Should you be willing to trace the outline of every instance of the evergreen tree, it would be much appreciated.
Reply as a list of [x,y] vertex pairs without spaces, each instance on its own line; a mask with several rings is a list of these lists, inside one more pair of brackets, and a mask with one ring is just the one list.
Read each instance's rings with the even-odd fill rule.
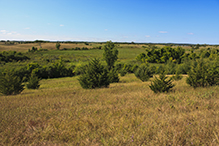
[[82,88],[89,89],[97,88],[106,87],[110,84],[109,76],[109,72],[105,69],[103,65],[102,66],[99,59],[93,59],[89,62],[88,66],[86,66],[83,73],[79,78],[79,82],[82,87]]
[[110,69],[114,68],[114,64],[118,58],[118,51],[119,50],[115,49],[115,44],[113,42],[109,41],[108,41],[104,47],[104,50],[103,57],[107,64],[109,70],[112,70]]
[[36,76],[36,74],[32,72],[28,82],[26,85],[27,88],[30,89],[38,89],[40,87],[39,83],[40,79]]
[[5,95],[19,94],[20,93],[24,90],[24,85],[22,85],[22,81],[19,77],[14,75],[12,71],[6,71],[6,73],[1,73],[0,76],[0,93],[4,94]]
[[167,79],[166,75],[163,69],[159,76],[159,78],[155,77],[154,81],[150,84],[152,85],[149,85],[150,89],[154,91],[154,93],[163,92],[169,92],[171,88],[172,88],[176,85],[172,84],[172,79],[170,78],[171,79]]
[[194,88],[201,87],[205,87],[209,86],[218,85],[219,83],[219,67],[218,62],[211,63],[207,63],[202,60],[200,60],[197,65],[198,66],[193,65],[188,75],[189,75],[186,80],[187,84],[188,84]]
[[56,44],[56,49],[59,50],[61,45],[60,44],[58,41]]
[[199,61],[196,67],[195,64],[193,64],[191,69],[189,73],[188,72],[189,77],[186,79],[186,83],[195,88],[198,87],[206,87],[207,85],[207,68],[206,64],[204,64],[203,60]]
[[141,80],[143,82],[150,80],[148,79],[152,77],[153,77],[153,73],[151,69],[150,69],[148,65],[144,64],[143,64],[139,67],[138,68],[135,73],[135,76]]

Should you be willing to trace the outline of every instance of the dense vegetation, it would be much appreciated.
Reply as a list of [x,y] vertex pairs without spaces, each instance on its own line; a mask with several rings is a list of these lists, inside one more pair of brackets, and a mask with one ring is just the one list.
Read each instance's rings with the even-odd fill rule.
[[0,52],[0,64],[2,62],[6,62],[6,63],[15,61],[16,62],[25,60],[29,60],[30,58],[26,56],[22,53],[18,52],[18,53],[15,51],[2,51],[4,52]]

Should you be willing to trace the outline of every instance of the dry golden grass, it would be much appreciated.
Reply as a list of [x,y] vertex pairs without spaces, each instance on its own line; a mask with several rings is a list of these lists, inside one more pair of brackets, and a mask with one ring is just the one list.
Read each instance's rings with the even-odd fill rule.
[[[27,50],[30,49],[33,47],[37,47],[38,49],[40,48],[39,43],[35,43],[21,44],[13,44],[15,45],[11,44],[11,45],[3,43],[4,42],[0,42],[0,51],[10,51],[8,50],[23,52],[29,51]],[[97,44],[91,43],[91,45],[86,45],[83,43],[79,43],[75,44],[71,43],[67,44],[69,43],[61,43],[61,45],[60,49],[67,48],[73,48],[78,47],[83,48],[81,47],[93,48],[95,46],[101,46],[101,44]],[[41,43],[41,47],[44,49],[46,49],[51,50],[56,49],[56,43]]]
[[77,77],[42,80],[41,85],[39,90],[29,90],[25,89],[20,95],[6,96],[0,96],[0,145],[97,145],[172,145],[176,146],[189,145],[210,145],[214,146],[219,145],[219,86],[194,89],[188,86],[185,82],[185,75],[182,80],[175,82],[176,85],[173,91],[167,94],[154,94],[149,88],[150,81],[143,83],[132,74],[129,74],[121,78],[121,82],[112,84],[107,88],[87,90],[81,88],[77,80]]

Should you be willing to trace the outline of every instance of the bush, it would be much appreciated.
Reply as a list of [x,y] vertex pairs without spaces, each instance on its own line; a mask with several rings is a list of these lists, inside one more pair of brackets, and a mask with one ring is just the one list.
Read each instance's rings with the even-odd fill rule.
[[170,78],[171,79],[167,79],[166,75],[164,71],[164,69],[159,76],[159,78],[155,77],[154,81],[150,84],[152,85],[149,85],[150,89],[156,93],[161,92],[159,93],[165,92],[169,92],[171,88],[173,88],[175,85],[172,84],[172,79]]
[[173,76],[170,78],[176,81],[180,80],[184,77],[182,75],[177,72],[176,72],[174,76]]
[[56,44],[56,49],[59,50],[61,45],[60,44],[58,41]]
[[140,79],[140,80],[144,82],[149,80],[149,78],[153,77],[153,74],[151,70],[150,70],[148,65],[144,64],[140,65],[140,66],[135,73],[135,76]]
[[127,73],[127,71],[123,69],[120,70],[120,75],[123,76],[125,76]]
[[218,62],[213,63],[206,63],[202,60],[200,60],[197,65],[198,66],[193,65],[190,72],[189,71],[189,76],[186,80],[186,83],[193,87],[193,88],[200,87],[205,87],[209,86],[218,85],[219,83],[219,67]]
[[109,72],[108,77],[109,75],[109,82],[111,83],[115,83],[119,82],[119,80],[118,71],[115,69],[111,69]]
[[114,66],[114,65],[116,61],[118,58],[118,51],[115,47],[115,44],[113,42],[109,41],[105,44],[107,45],[104,45],[104,49],[103,58],[106,62],[109,70],[110,70],[115,67]]
[[34,72],[32,72],[28,82],[26,85],[27,88],[30,89],[38,89],[40,87],[39,83],[40,79],[38,78]]
[[4,94],[5,95],[19,94],[20,93],[24,90],[24,85],[22,85],[22,81],[19,77],[14,75],[12,71],[6,71],[6,73],[1,73],[0,76],[0,93]]
[[109,73],[100,62],[100,60],[98,59],[93,59],[89,62],[88,66],[85,67],[84,73],[80,76],[78,80],[82,88],[89,89],[97,88],[106,87],[110,84]]

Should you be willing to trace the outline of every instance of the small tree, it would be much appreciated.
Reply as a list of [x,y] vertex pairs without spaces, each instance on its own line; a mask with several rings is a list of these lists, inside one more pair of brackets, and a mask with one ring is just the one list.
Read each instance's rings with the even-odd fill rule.
[[58,41],[56,44],[56,49],[59,50],[61,45],[60,44]]
[[103,57],[107,64],[109,70],[112,70],[110,69],[114,68],[114,64],[118,58],[118,51],[119,50],[115,49],[115,44],[113,42],[109,41],[108,41],[104,47],[104,50]]
[[207,63],[206,63],[202,60],[200,60],[197,65],[198,66],[193,65],[188,75],[190,76],[186,79],[186,83],[193,87],[193,88],[200,87],[204,87],[211,86],[219,84],[219,67],[218,62],[212,63],[211,64]]
[[159,93],[166,92],[170,92],[168,91],[176,85],[173,85],[172,83],[172,79],[170,78],[171,79],[167,79],[166,75],[164,70],[163,69],[159,76],[159,78],[155,77],[154,81],[150,84],[152,85],[149,85],[150,89],[154,91],[154,93],[156,93],[161,92]]
[[118,71],[115,69],[111,69],[109,72],[109,81],[110,83],[114,83],[119,82],[119,78]]
[[148,79],[154,76],[153,75],[152,71],[149,67],[148,65],[144,64],[143,64],[136,70],[135,75],[135,76],[141,80],[143,82],[150,80]]
[[184,77],[180,74],[179,75],[179,71],[176,71],[175,75],[174,75],[170,78],[176,81],[180,80]]
[[22,81],[19,77],[14,75],[12,71],[6,71],[6,73],[1,73],[0,76],[0,93],[4,94],[5,95],[19,94],[20,93],[24,90],[24,85],[22,85]]
[[38,89],[40,87],[39,83],[40,79],[38,78],[34,72],[32,72],[28,82],[26,85],[27,88],[30,89]]
[[88,66],[85,66],[83,74],[78,78],[79,82],[82,87],[82,88],[89,89],[97,88],[106,87],[110,84],[109,76],[109,72],[105,69],[103,65],[101,65],[100,60],[95,58],[96,59],[92,59],[89,63]]

